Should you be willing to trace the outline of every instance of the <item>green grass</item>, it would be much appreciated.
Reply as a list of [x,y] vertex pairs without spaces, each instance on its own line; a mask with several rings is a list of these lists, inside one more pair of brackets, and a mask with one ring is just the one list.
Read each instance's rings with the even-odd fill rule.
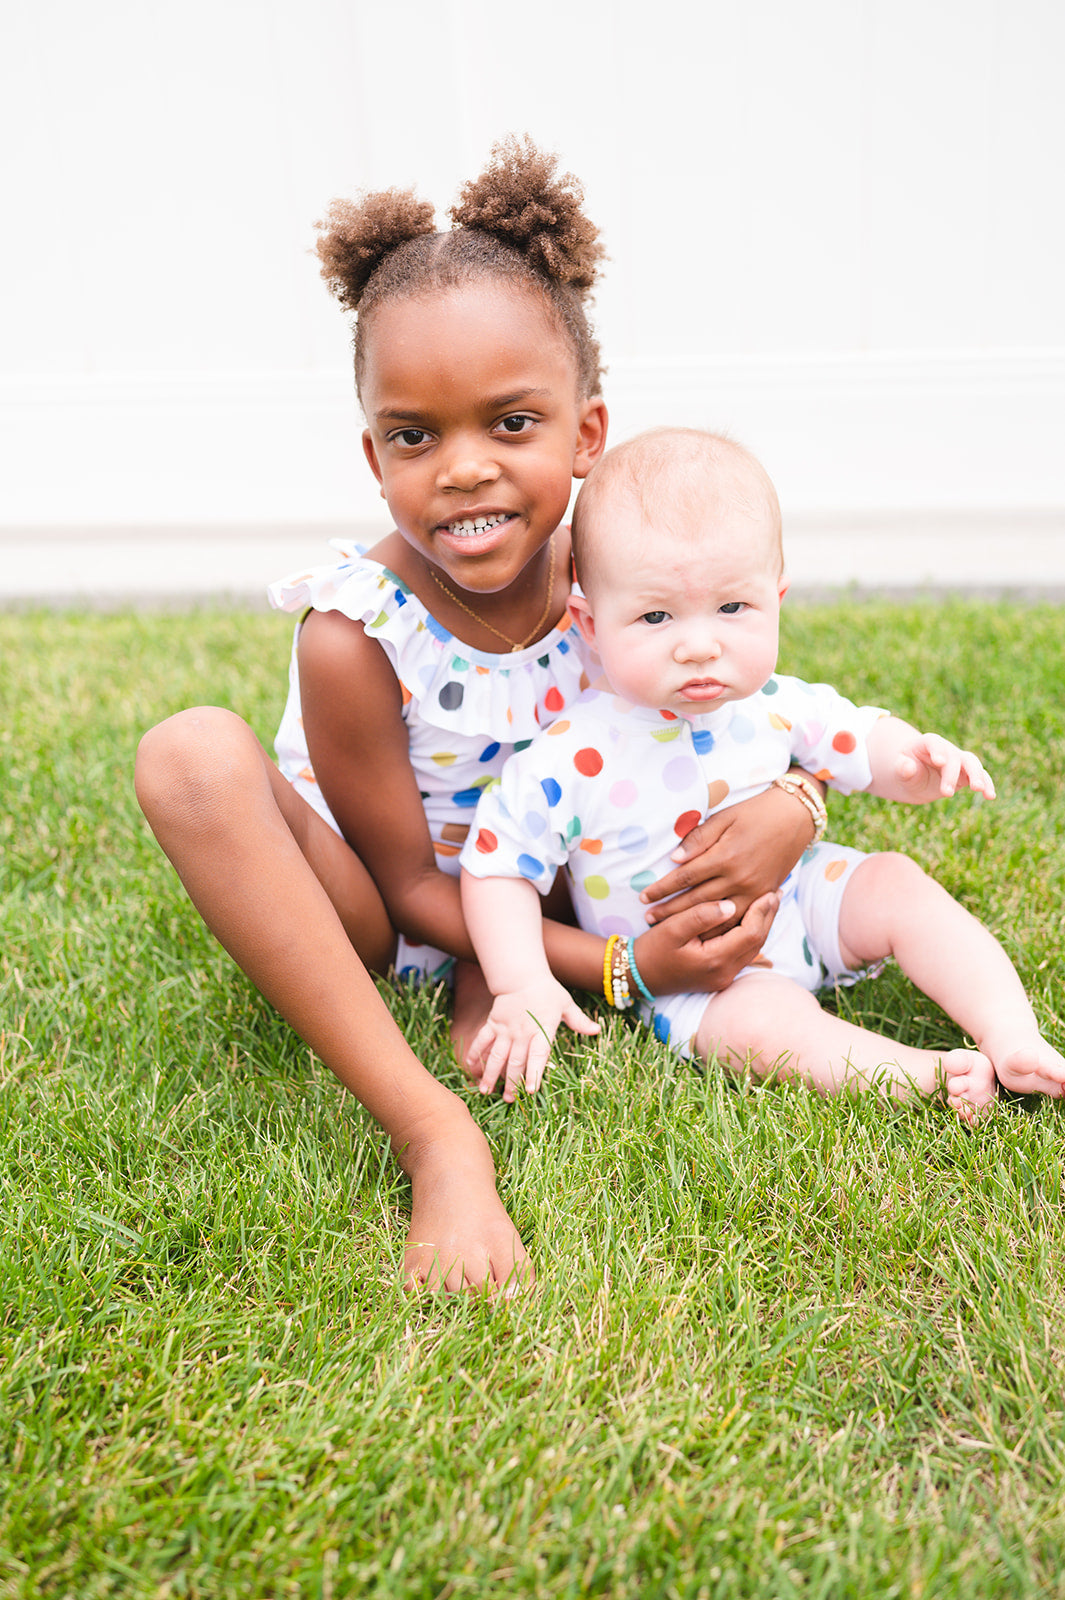
[[[642,1596],[1065,1596],[1065,1269],[1059,1105],[1011,1100],[974,1136],[936,1107],[819,1100],[793,1086],[760,1090],[692,1071],[615,1018],[598,1041],[563,1049],[545,1096],[513,1107],[473,1102],[496,1153],[503,1195],[538,1263],[537,1292],[512,1304],[406,1298],[396,1286],[409,1193],[373,1126],[234,969],[198,923],[135,809],[129,771],[139,730],[176,708],[205,698],[235,706],[269,740],[283,694],[288,625],[272,617],[0,617],[3,777],[0,955],[0,1276],[0,1596]],[[1006,941],[1052,1037],[1062,1044],[1065,737],[1060,610],[955,604],[788,609],[783,664],[977,746],[1001,789],[994,807],[963,800],[917,812],[862,799],[831,802],[833,836],[865,846],[908,848]],[[920,1044],[955,1041],[952,1026],[895,973],[846,997],[849,1013]],[[438,995],[394,999],[413,1045],[459,1092]]]

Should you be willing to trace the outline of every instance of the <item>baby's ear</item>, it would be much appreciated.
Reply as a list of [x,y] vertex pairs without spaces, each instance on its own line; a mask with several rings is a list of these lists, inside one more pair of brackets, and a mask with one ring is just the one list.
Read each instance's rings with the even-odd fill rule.
[[594,619],[587,598],[582,594],[572,593],[569,598],[568,608],[574,621],[586,643],[595,648],[595,628]]
[[778,600],[782,604],[790,586],[790,579],[786,573],[782,573],[781,577],[778,584]]

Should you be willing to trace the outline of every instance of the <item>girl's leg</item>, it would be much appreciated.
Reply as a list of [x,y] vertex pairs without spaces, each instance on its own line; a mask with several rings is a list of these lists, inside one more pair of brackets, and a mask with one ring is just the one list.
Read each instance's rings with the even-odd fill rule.
[[696,1053],[706,1060],[712,1055],[740,1069],[749,1068],[758,1076],[798,1077],[824,1093],[873,1088],[903,1098],[913,1091],[932,1095],[944,1081],[950,1105],[969,1122],[974,1119],[978,1109],[993,1100],[994,1076],[989,1060],[977,1052],[961,1050],[939,1053],[906,1047],[822,1010],[815,996],[789,978],[768,973],[752,973],[738,979],[730,988],[710,998],[695,1038]]
[[905,855],[887,853],[871,856],[856,869],[843,896],[840,918],[840,942],[845,961],[856,967],[892,955],[906,975],[963,1029],[990,1060],[1000,1081],[1011,1090],[1060,1096],[1065,1092],[1065,1058],[1043,1037],[1018,976],[1005,952],[988,930]]
[[145,734],[137,754],[137,796],[158,839],[207,925],[244,972],[388,1133],[398,1161],[412,1179],[413,1201],[405,1264],[407,1281],[446,1286],[516,1283],[529,1272],[525,1250],[496,1193],[492,1160],[487,1143],[461,1100],[433,1078],[408,1048],[366,968],[386,969],[395,938],[379,894],[362,862],[283,779],[248,726],[231,712],[202,707],[173,717]]

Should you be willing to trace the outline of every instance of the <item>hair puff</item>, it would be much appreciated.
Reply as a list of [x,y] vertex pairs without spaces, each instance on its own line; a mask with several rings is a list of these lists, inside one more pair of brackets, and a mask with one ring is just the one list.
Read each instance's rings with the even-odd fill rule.
[[466,183],[449,214],[456,226],[490,233],[520,251],[545,276],[584,293],[593,286],[604,251],[595,226],[583,213],[583,190],[573,174],[556,175],[558,156],[539,150],[530,137],[510,136],[493,145],[490,162],[481,176]]
[[415,238],[435,233],[434,208],[430,202],[417,199],[413,189],[403,191],[394,189],[366,194],[356,201],[337,199],[329,205],[325,219],[315,224],[319,234],[316,249],[321,262],[321,273],[331,292],[346,310],[355,312],[367,283],[383,259],[399,246]]

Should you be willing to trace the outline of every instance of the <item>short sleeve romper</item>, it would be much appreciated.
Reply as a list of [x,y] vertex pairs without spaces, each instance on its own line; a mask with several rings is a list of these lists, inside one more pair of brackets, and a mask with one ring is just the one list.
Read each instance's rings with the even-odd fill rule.
[[[866,749],[869,728],[887,712],[877,707],[857,707],[829,686],[775,674],[756,695],[689,718],[633,705],[609,693],[591,689],[551,725],[527,754],[515,756],[478,806],[474,829],[462,852],[462,865],[475,876],[523,877],[545,893],[561,865],[568,870],[578,923],[601,937],[638,935],[647,930],[640,892],[672,867],[670,852],[709,813],[744,802],[798,763],[844,794],[866,787],[872,779]],[[826,843],[810,848],[782,886],[781,905],[756,967],[770,966],[810,990],[860,977],[846,968],[838,943],[838,918],[844,888],[863,858],[862,852]],[[706,993],[665,996],[652,1008],[640,1001],[641,1013],[662,1041],[686,1056],[708,1000]]]

